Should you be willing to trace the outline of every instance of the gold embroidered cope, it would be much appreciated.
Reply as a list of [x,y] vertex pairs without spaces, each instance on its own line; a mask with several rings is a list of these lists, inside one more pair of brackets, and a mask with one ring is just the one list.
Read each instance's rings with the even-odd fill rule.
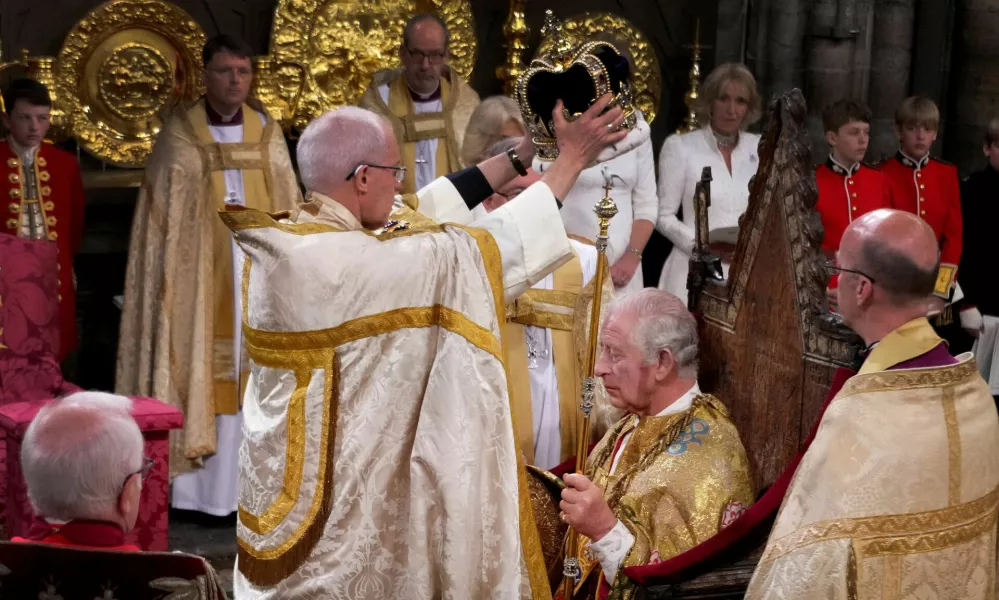
[[243,143],[219,144],[211,135],[203,99],[178,108],[165,125],[148,160],[133,219],[117,367],[116,391],[123,394],[155,397],[184,411],[185,429],[171,433],[171,476],[185,472],[216,451],[215,414],[235,413],[239,409],[240,385],[235,376],[234,335],[234,301],[231,233],[217,216],[227,194],[223,170],[241,168],[245,203],[252,208],[273,211],[293,208],[302,200],[282,132],[272,118],[263,124],[258,113],[248,106],[243,106]]
[[959,364],[931,368],[883,370],[920,355],[941,342],[924,319],[918,319],[895,331],[876,346],[859,374],[848,381],[826,411],[817,434],[796,473],[746,597],[751,600],[778,598],[882,599],[921,598],[991,599],[995,597],[997,515],[999,511],[999,422],[993,400],[970,354],[959,357]]

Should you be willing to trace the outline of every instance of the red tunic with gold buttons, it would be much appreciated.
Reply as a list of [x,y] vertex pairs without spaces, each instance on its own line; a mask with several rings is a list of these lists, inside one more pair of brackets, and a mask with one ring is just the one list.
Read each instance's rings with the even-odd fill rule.
[[59,251],[60,350],[57,357],[61,360],[77,347],[73,259],[79,247],[83,231],[85,200],[81,175],[76,156],[43,142],[35,152],[34,164],[30,166],[27,174],[22,160],[6,140],[0,140],[0,194],[6,206],[0,231],[28,239],[48,240],[57,244]]
[[[883,208],[894,208],[893,192],[891,183],[885,175],[872,167],[859,163],[847,168],[839,164],[830,156],[825,163],[816,167],[816,181],[818,189],[818,200],[816,208],[820,215],[824,230],[823,251],[831,258],[838,249],[845,230],[853,220],[868,212]],[[834,274],[830,279],[829,288],[838,287],[838,276]]]
[[816,181],[819,193],[816,209],[820,214],[825,233],[822,249],[829,255],[838,250],[841,238],[845,230],[853,220],[868,212],[883,208],[895,208],[895,203],[891,183],[881,172],[860,162],[848,169],[838,164],[830,157],[826,162],[816,168]]
[[879,167],[892,181],[896,191],[898,208],[919,215],[935,231],[940,249],[940,269],[936,294],[948,298],[955,282],[962,249],[962,232],[963,228],[960,199],[960,185],[956,166],[927,156],[917,161],[899,152],[896,156],[881,163]]

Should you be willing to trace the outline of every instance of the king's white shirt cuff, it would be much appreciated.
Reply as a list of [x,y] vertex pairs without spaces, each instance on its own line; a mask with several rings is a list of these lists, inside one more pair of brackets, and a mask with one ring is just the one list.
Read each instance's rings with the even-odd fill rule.
[[600,563],[605,577],[609,584],[613,583],[621,564],[627,556],[635,542],[635,537],[619,519],[614,527],[602,538],[598,541],[594,541],[589,544],[589,548],[593,555]]

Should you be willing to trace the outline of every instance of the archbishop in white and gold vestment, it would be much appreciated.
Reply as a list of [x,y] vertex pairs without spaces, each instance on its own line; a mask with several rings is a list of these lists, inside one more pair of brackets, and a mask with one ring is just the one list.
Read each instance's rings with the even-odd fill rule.
[[452,184],[442,177],[411,198],[385,230],[366,231],[348,210],[330,198],[311,193],[297,214],[277,219],[257,211],[231,211],[222,215],[248,257],[243,283],[245,309],[244,334],[253,367],[245,400],[235,592],[241,598],[432,599],[551,598],[526,484],[526,474],[515,446],[507,380],[502,361],[500,326],[506,304],[571,256],[554,197],[542,182],[469,227],[436,222],[467,222],[470,212]]
[[999,499],[999,423],[994,402],[969,353],[938,366],[903,368],[907,365],[924,363],[943,347],[925,318],[915,320],[897,330],[877,344],[858,375],[848,381],[826,410],[815,438],[799,466],[746,596],[750,600],[805,598],[894,600],[927,598],[975,600],[995,598],[997,510]]

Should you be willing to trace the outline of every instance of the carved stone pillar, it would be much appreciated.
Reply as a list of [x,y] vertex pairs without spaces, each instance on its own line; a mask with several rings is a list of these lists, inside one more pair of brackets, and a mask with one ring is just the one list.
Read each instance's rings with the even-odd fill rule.
[[910,76],[915,17],[915,0],[877,0],[875,4],[872,43],[870,78],[868,102],[873,114],[872,133],[867,158],[872,162],[894,154],[897,148],[897,141],[893,132],[894,112],[899,105],[910,93]]
[[946,157],[956,163],[963,173],[979,169],[984,163],[981,147],[984,130],[991,118],[999,113],[999,55],[999,0],[960,0],[958,11],[954,75],[950,94],[952,113],[946,140]]
[[845,97],[859,97],[854,88],[854,75],[855,39],[859,30],[856,24],[856,0],[814,0],[811,5],[810,36],[808,47],[806,90],[809,113],[808,125],[813,143],[813,155],[817,161],[827,154],[821,117],[822,111],[828,104]]

